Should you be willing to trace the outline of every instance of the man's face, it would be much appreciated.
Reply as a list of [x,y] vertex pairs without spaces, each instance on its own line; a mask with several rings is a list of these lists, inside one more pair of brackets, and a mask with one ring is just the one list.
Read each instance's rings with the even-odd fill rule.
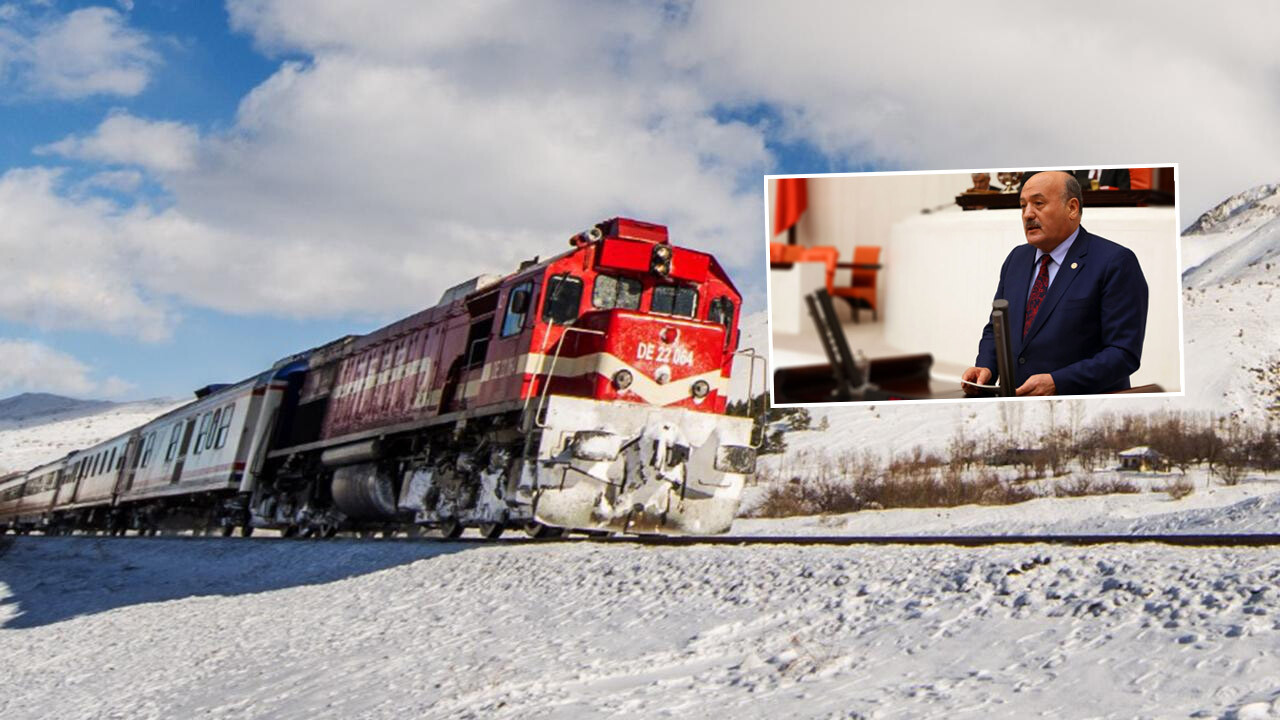
[[1075,200],[1065,201],[1065,174],[1057,172],[1043,172],[1032,176],[1022,188],[1020,199],[1025,236],[1029,244],[1045,252],[1050,252],[1075,231],[1080,221],[1079,205]]

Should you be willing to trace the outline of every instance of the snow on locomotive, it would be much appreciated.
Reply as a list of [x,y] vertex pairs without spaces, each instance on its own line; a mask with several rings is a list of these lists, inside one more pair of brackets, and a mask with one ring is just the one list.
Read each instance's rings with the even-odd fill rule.
[[364,336],[350,336],[281,361],[269,371],[235,385],[206,387],[196,401],[133,431],[58,461],[52,495],[39,497],[40,520],[0,508],[0,526],[150,530],[170,524],[327,535],[342,529],[391,529],[408,522],[454,536],[471,526],[492,538],[512,525],[550,534],[564,529],[657,533],[717,533],[726,531],[734,518],[745,477],[755,470],[751,419],[725,415],[729,380],[737,350],[740,295],[712,255],[670,245],[664,226],[616,217],[572,238],[573,250],[546,261],[530,260],[508,277],[481,276],[446,291],[439,304]]

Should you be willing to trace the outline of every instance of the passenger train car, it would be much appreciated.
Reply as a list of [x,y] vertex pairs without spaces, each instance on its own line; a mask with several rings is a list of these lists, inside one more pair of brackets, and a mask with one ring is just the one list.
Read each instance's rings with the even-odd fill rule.
[[509,276],[480,276],[447,290],[438,304],[363,336],[348,336],[288,358],[244,382],[201,388],[195,401],[138,428],[0,485],[0,527],[55,532],[79,529],[151,532],[168,527],[251,531],[268,527],[289,534],[330,535],[341,530],[392,530],[407,524],[437,529],[449,538],[472,526],[490,538],[515,525],[543,535],[564,531],[716,534],[729,528],[755,457],[751,419],[724,414],[735,356],[745,354],[752,377],[763,375],[762,359],[738,348],[741,295],[712,255],[670,244],[666,227],[615,217],[571,238],[571,250],[550,259],[528,261]]

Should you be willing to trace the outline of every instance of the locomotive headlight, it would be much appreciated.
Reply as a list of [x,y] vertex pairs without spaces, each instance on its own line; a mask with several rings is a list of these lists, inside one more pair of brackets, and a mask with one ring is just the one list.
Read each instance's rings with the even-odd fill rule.
[[650,268],[652,272],[664,276],[668,275],[671,271],[671,263],[672,253],[671,248],[665,245],[656,245],[652,251]]
[[654,376],[655,381],[659,384],[667,384],[671,379],[671,371],[669,367],[664,366],[657,369]]
[[700,400],[706,397],[710,391],[710,386],[708,382],[704,380],[696,380],[691,387],[691,393],[693,397]]
[[612,377],[612,382],[615,388],[619,391],[627,389],[633,382],[633,375],[629,370],[621,369],[616,372]]

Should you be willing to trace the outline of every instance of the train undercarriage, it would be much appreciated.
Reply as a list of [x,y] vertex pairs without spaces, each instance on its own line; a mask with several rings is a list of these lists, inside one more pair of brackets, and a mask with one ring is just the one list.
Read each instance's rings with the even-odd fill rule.
[[551,395],[537,412],[512,412],[278,457],[265,467],[254,487],[67,511],[21,527],[56,534],[79,531],[112,534],[150,534],[180,532],[247,536],[265,528],[285,536],[332,537],[343,532],[363,535],[430,532],[453,539],[470,527],[492,540],[508,529],[521,529],[538,538],[564,533],[713,534],[727,531],[735,515],[745,476],[754,471],[755,453],[750,441],[752,420],[674,408],[645,408]]

